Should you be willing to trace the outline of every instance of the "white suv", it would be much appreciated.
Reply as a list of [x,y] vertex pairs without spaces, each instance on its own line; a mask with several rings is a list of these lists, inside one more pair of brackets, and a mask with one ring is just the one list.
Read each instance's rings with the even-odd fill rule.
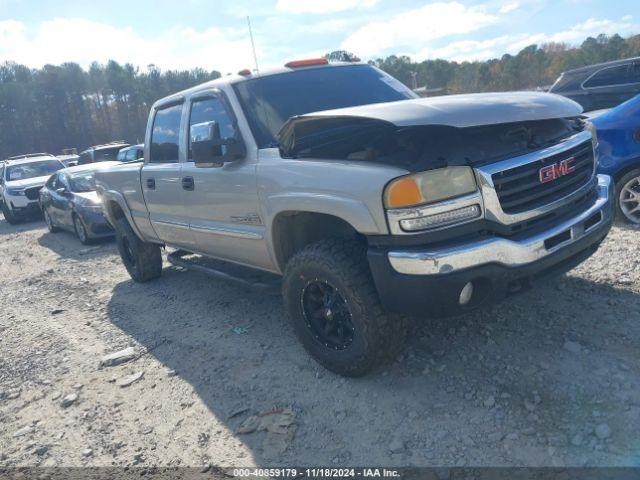
[[39,191],[51,175],[60,169],[65,168],[63,163],[54,156],[47,154],[30,154],[22,156],[10,158],[0,165],[0,203],[2,203],[2,212],[6,221],[12,224],[17,224],[23,218],[29,214],[39,212]]

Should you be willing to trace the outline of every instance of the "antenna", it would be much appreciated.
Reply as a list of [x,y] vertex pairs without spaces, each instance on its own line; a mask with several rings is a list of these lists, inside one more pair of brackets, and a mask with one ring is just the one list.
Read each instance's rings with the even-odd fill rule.
[[254,59],[257,74],[259,75],[259,69],[257,56],[255,46],[254,40],[252,32],[252,29],[249,16],[247,16],[247,21],[250,37],[252,48]]

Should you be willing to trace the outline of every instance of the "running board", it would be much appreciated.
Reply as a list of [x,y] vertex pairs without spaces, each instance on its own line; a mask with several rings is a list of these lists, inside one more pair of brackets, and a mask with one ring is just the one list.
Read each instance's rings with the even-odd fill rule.
[[[229,281],[254,289],[262,290],[270,294],[279,295],[281,291],[281,281],[280,277],[276,275],[223,261],[205,257],[183,250],[177,250],[167,255],[167,260],[172,264],[190,270],[197,271],[222,280]],[[195,258],[183,258],[188,256],[192,256]]]

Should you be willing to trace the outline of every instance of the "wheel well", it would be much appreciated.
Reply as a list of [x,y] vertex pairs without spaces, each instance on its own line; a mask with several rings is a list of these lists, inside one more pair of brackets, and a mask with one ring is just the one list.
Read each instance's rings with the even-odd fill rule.
[[625,175],[630,172],[634,170],[640,170],[640,162],[638,163],[630,164],[614,174],[613,178],[616,183]]
[[290,211],[280,213],[274,220],[272,230],[272,239],[278,265],[283,272],[288,261],[295,253],[311,243],[330,238],[340,238],[355,239],[366,241],[364,237],[360,234],[346,221],[333,215],[310,212]]
[[108,206],[110,213],[114,220],[119,220],[123,218],[125,218],[125,216],[124,212],[120,206],[116,201],[110,200]]

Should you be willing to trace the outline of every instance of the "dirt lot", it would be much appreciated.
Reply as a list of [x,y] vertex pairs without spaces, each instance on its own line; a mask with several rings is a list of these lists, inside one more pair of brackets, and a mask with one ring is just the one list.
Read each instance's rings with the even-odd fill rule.
[[[394,364],[363,379],[346,380],[323,370],[304,353],[288,328],[279,298],[253,292],[178,268],[166,267],[162,279],[145,285],[133,284],[125,272],[112,242],[84,248],[70,233],[49,234],[41,221],[12,227],[0,218],[0,465],[121,466],[133,465],[266,466],[279,464],[346,465],[640,465],[640,231],[616,226],[597,255],[571,273],[484,312],[442,321],[416,321],[406,353]],[[237,433],[257,426],[249,417],[275,408],[292,410],[258,418],[276,420],[277,432]],[[134,347],[135,358],[115,366],[99,366],[103,355]]]

